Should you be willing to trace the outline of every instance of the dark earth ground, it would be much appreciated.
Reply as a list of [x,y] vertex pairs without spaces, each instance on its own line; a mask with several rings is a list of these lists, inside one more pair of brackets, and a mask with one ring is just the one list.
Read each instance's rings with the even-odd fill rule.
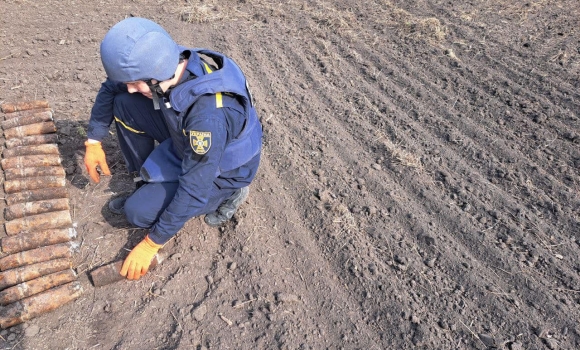
[[[482,349],[576,349],[580,347],[580,121],[580,6],[577,0],[482,1],[244,1],[54,1],[1,0],[0,19],[0,101],[47,99],[54,110],[80,244],[73,262],[86,291],[81,298],[50,313],[0,332],[2,349]],[[148,17],[163,25],[180,44],[222,51],[236,60],[247,74],[265,130],[263,162],[249,199],[230,224],[220,230],[207,227],[200,218],[192,219],[165,250],[169,258],[138,282],[126,281],[95,289],[87,273],[99,265],[122,257],[145,235],[105,209],[108,199],[131,188],[113,132],[104,144],[114,176],[91,185],[83,169],[85,131],[91,106],[104,75],[99,58],[99,43],[109,27],[129,15]]]

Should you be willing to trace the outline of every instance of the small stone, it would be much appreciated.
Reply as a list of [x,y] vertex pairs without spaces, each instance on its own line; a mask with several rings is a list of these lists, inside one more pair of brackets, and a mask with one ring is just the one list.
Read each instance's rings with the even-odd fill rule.
[[509,346],[509,350],[524,350],[524,349],[523,345],[519,342],[514,342],[507,345]]
[[412,339],[412,343],[416,346],[422,346],[425,340],[425,330],[423,326],[421,325],[417,325],[414,333]]
[[449,329],[449,326],[446,320],[442,319],[440,320],[439,320],[438,324],[440,328],[445,329]]
[[381,165],[376,163],[373,163],[371,167],[376,170],[380,170],[379,171],[381,170]]
[[400,264],[401,265],[406,265],[408,263],[408,259],[406,257],[398,255],[395,255],[394,259],[396,263]]
[[10,342],[14,341],[16,338],[17,337],[15,333],[11,333],[7,338],[7,341]]
[[552,338],[544,338],[543,340],[546,345],[549,349],[554,350],[558,349],[558,344],[556,340]]
[[229,270],[232,271],[236,269],[237,267],[237,263],[235,262],[231,262],[228,267]]
[[33,325],[35,324],[31,325],[24,331],[26,337],[32,337],[36,336],[39,332],[40,331],[40,327],[37,325]]
[[534,333],[540,338],[544,338],[549,334],[548,329],[542,326],[539,326],[534,328]]
[[198,321],[202,321],[207,313],[207,308],[205,304],[202,304],[200,305],[192,311],[192,317]]
[[279,302],[286,303],[299,302],[300,300],[298,296],[293,294],[285,293],[277,293],[276,296],[276,300]]
[[445,49],[444,52],[445,55],[453,59],[458,59],[456,55],[452,49]]
[[541,124],[547,121],[547,116],[544,114],[537,114],[532,117],[534,118],[532,118],[535,123]]
[[573,141],[578,138],[579,138],[578,134],[572,131],[571,131],[564,133],[564,137],[569,140],[572,141]]
[[171,260],[177,260],[181,259],[182,255],[181,253],[176,253],[171,255]]
[[495,339],[491,336],[487,334],[480,334],[482,333],[478,334],[479,339],[488,347],[493,348],[497,347],[497,343]]

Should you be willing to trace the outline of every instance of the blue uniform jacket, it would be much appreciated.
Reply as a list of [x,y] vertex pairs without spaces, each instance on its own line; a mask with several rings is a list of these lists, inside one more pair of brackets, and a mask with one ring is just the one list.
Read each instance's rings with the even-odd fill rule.
[[[151,239],[158,244],[163,244],[182,228],[188,219],[202,214],[212,190],[216,184],[221,189],[237,189],[248,185],[255,175],[256,169],[249,170],[242,166],[260,153],[262,132],[243,73],[232,60],[221,54],[207,50],[181,48],[192,53],[186,68],[195,78],[181,83],[174,87],[160,105],[172,139],[172,148],[181,162],[181,171],[178,177],[179,187],[172,201],[151,229],[149,234]],[[116,94],[127,91],[125,85],[107,80],[101,87],[92,110],[88,131],[88,138],[103,140],[113,119],[113,102]],[[211,57],[217,65],[216,70],[203,62],[197,52]]]

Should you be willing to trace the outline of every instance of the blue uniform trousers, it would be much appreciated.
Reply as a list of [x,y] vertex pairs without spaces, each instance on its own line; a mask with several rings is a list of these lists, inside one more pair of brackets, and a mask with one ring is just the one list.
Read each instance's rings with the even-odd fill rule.
[[[139,94],[122,93],[116,96],[114,102],[114,112],[119,143],[123,155],[129,172],[139,171],[141,167],[155,146],[155,141],[160,143],[171,137],[163,113],[159,110],[153,110],[152,100]],[[179,182],[160,182],[156,183],[147,183],[134,192],[126,201],[124,208],[127,219],[130,223],[138,227],[149,228],[157,221],[159,217],[171,202],[179,186]],[[249,183],[236,183],[231,179],[217,177],[214,181],[213,190],[205,207],[199,215],[207,214],[215,211],[221,203],[233,194],[239,188],[249,185]],[[260,159],[259,155],[250,161],[257,168]]]

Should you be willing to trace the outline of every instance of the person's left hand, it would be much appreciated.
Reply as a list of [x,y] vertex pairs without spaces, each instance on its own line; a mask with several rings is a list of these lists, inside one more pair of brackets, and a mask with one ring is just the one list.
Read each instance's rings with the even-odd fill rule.
[[138,280],[141,276],[145,275],[148,270],[152,260],[162,246],[153,242],[147,235],[129,254],[125,260],[121,269],[120,274],[131,280]]

